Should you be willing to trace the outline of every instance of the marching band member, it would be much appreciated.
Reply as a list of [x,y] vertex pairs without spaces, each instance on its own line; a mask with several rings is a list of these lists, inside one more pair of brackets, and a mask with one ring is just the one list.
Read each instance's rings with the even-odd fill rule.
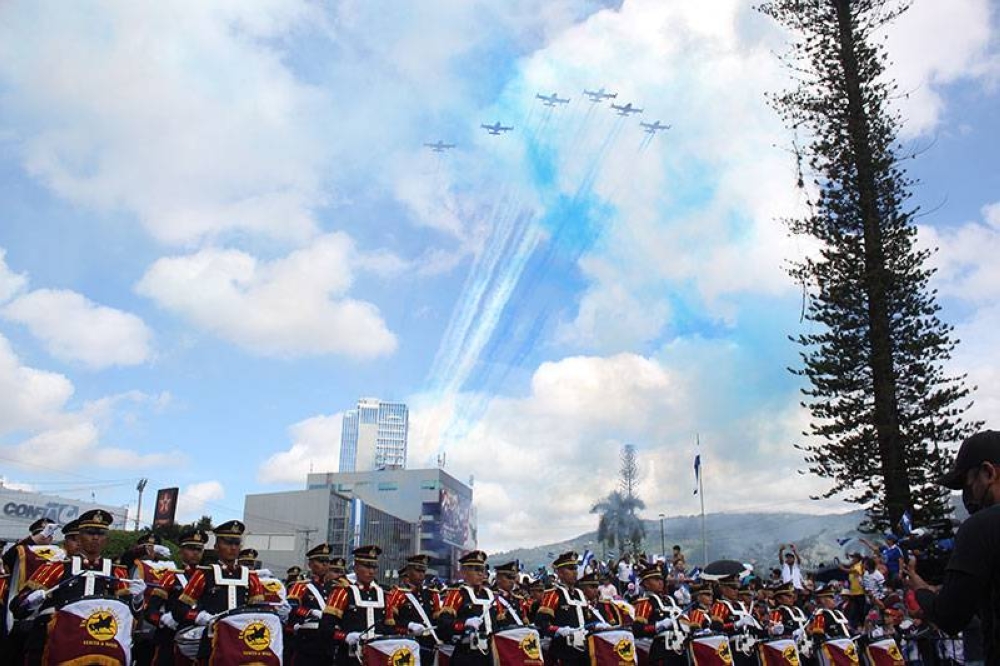
[[522,600],[515,594],[515,589],[519,575],[519,565],[516,560],[496,566],[494,570],[496,577],[494,584],[497,599],[503,608],[503,618],[502,627],[521,625],[526,624],[522,615],[523,608],[521,604]]
[[322,639],[327,640],[332,637],[336,654],[335,661],[340,666],[351,666],[354,654],[362,638],[385,633],[386,592],[375,582],[378,569],[378,556],[382,553],[381,548],[372,545],[355,549],[353,553],[356,582],[345,586],[335,586],[327,599],[319,627]]
[[170,610],[174,606],[193,575],[198,570],[208,538],[207,532],[194,528],[187,528],[179,535],[179,549],[181,569],[169,569],[160,581],[161,587],[154,588],[150,596],[146,613],[147,620],[157,628],[153,640],[154,645],[153,664],[157,666],[182,666],[193,663],[178,652],[174,640],[178,624]]
[[400,582],[389,594],[387,599],[386,624],[401,635],[408,635],[414,638],[420,646],[422,664],[433,664],[434,652],[438,642],[434,628],[434,624],[440,612],[441,600],[438,592],[425,585],[425,580],[430,557],[423,554],[407,557]]
[[[102,557],[107,541],[107,530],[114,520],[109,513],[99,509],[86,512],[80,516],[77,523],[80,552],[69,560],[45,563],[36,570],[14,601],[12,609],[16,617],[25,618],[37,612],[37,622],[48,623],[57,609],[84,597],[97,596],[115,597],[124,601],[136,616],[142,611],[146,586],[142,581],[129,581],[126,568],[115,564],[108,558]],[[42,635],[34,632],[29,635],[34,639],[26,645],[25,664],[42,664],[45,645],[34,642]],[[86,646],[80,645],[81,660],[85,659]]]
[[[264,598],[264,590],[256,573],[237,561],[246,526],[240,521],[231,520],[212,529],[215,536],[215,548],[219,560],[218,564],[199,567],[193,574],[172,608],[172,616],[182,626],[194,624],[205,627],[217,615],[243,606],[262,603]],[[207,659],[211,652],[211,642],[203,640],[198,659]]]
[[667,649],[666,638],[662,635],[668,631],[677,634],[682,630],[677,621],[681,613],[672,596],[665,594],[665,581],[661,567],[655,565],[646,568],[640,575],[640,583],[645,594],[635,604],[635,619],[632,625],[633,634],[638,638],[653,638],[649,657],[651,666],[662,666],[666,664],[686,664],[686,658],[683,653]]
[[310,574],[308,579],[294,582],[288,592],[288,600],[292,607],[290,622],[292,629],[292,637],[288,651],[292,655],[295,666],[327,666],[334,658],[333,644],[320,633],[319,628],[326,602],[333,590],[341,586],[329,575],[331,547],[323,542],[307,552],[307,564]]
[[453,666],[488,666],[494,662],[489,638],[499,622],[503,621],[502,612],[493,592],[485,585],[487,555],[482,551],[474,550],[459,559],[463,584],[448,590],[442,602],[437,625],[438,636],[445,641],[457,642],[451,661]]
[[564,666],[583,666],[589,663],[586,645],[586,626],[595,622],[595,617],[583,593],[576,585],[578,576],[578,553],[570,551],[559,556],[553,563],[558,580],[554,587],[546,591],[535,617],[534,622],[543,637],[551,637],[550,655]]

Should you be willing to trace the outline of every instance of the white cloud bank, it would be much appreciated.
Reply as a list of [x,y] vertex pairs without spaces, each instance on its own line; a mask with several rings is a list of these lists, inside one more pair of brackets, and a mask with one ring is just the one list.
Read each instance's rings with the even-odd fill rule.
[[32,335],[40,341],[49,354],[60,360],[80,363],[91,369],[143,364],[152,358],[152,333],[140,317],[128,312],[97,304],[79,293],[69,290],[39,289],[24,293],[28,283],[27,276],[13,273],[5,262],[5,251],[0,249],[0,317],[26,326]]
[[300,356],[330,353],[366,358],[389,354],[395,350],[397,342],[374,305],[347,297],[359,259],[352,243],[345,234],[333,233],[316,239],[309,247],[272,261],[261,261],[246,253],[235,250],[204,249],[194,254],[158,259],[136,285],[137,292],[152,299],[160,306],[186,319],[196,326],[255,353],[271,356]]
[[270,456],[258,469],[257,478],[261,483],[304,483],[307,473],[337,471],[339,467],[340,444],[343,412],[332,415],[321,415],[306,419],[291,426],[288,431],[293,443],[289,449]]

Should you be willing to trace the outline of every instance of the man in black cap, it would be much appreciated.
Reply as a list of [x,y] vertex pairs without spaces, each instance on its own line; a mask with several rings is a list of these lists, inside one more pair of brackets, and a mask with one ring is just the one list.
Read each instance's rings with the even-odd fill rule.
[[335,587],[328,597],[320,622],[319,630],[325,639],[333,638],[336,655],[336,663],[341,666],[356,666],[355,653],[361,640],[386,633],[385,623],[386,597],[384,590],[375,581],[378,570],[378,558],[382,551],[379,546],[369,545],[354,549],[353,554],[356,583]]
[[710,615],[713,630],[722,632],[728,636],[733,647],[733,658],[736,666],[753,666],[757,662],[753,648],[757,638],[764,636],[764,631],[757,627],[748,607],[744,607],[739,598],[740,574],[730,574],[719,579],[717,583],[719,595],[711,608]]
[[307,551],[306,557],[310,575],[307,580],[295,582],[289,589],[288,600],[292,607],[290,622],[294,632],[293,640],[289,641],[295,664],[299,666],[326,666],[330,664],[334,655],[332,643],[320,633],[319,628],[326,602],[334,588],[338,586],[329,576],[331,547],[324,542]]
[[286,571],[286,577],[284,581],[286,588],[290,590],[294,584],[302,580],[302,568],[296,565],[288,568]]
[[959,450],[952,470],[937,482],[952,490],[962,490],[963,502],[970,515],[957,531],[954,549],[946,569],[943,585],[936,589],[928,584],[917,572],[916,562],[912,560],[902,569],[908,586],[915,591],[915,596],[926,618],[943,630],[953,634],[965,628],[974,614],[978,615],[982,625],[983,644],[986,665],[1000,665],[1000,431],[987,430],[976,434],[964,441]]
[[650,647],[649,660],[651,666],[661,666],[665,664],[686,664],[687,660],[683,648],[683,642],[677,640],[681,635],[681,628],[678,623],[681,611],[671,595],[664,593],[665,581],[662,568],[656,564],[645,568],[639,575],[644,594],[635,604],[635,615],[631,630],[637,638],[654,639]]
[[[215,547],[219,563],[197,568],[172,608],[172,616],[182,626],[194,624],[205,627],[215,615],[244,606],[262,603],[264,598],[264,590],[256,573],[237,561],[246,527],[241,521],[233,520],[219,525],[212,530],[215,535]],[[206,639],[202,641],[199,658],[207,659],[211,652],[211,642]]]
[[607,629],[621,627],[623,623],[621,611],[611,600],[600,600],[599,587],[601,583],[599,574],[595,571],[584,575],[578,582],[578,586],[583,592],[595,617],[596,624],[591,628],[598,629]]
[[494,583],[494,590],[498,601],[503,608],[503,613],[500,619],[500,628],[512,626],[523,625],[525,620],[521,617],[522,599],[516,593],[517,582],[520,574],[518,561],[514,560],[494,567],[495,578]]
[[328,576],[329,580],[335,584],[335,586],[344,587],[350,585],[350,581],[347,575],[347,564],[345,558],[341,557],[331,557],[329,563]]
[[412,636],[421,647],[421,664],[432,664],[438,641],[433,623],[439,615],[441,604],[440,596],[437,591],[426,586],[425,582],[430,556],[423,554],[418,554],[407,558],[401,573],[400,583],[389,594],[387,598],[386,624],[398,634]]
[[579,555],[571,551],[557,557],[553,563],[558,580],[552,589],[547,590],[534,619],[535,623],[543,637],[551,637],[550,654],[564,666],[583,666],[590,663],[586,646],[586,626],[597,621],[584,594],[577,586]]
[[[67,560],[46,563],[37,569],[14,602],[12,609],[16,616],[26,617],[34,612],[46,624],[57,609],[86,597],[102,596],[119,599],[129,605],[133,613],[138,615],[143,609],[146,586],[142,581],[130,581],[125,567],[116,564],[102,555],[108,540],[108,529],[114,520],[110,513],[98,509],[83,513],[78,519],[80,553]],[[35,642],[41,637],[33,632],[26,648],[25,664],[41,664],[45,645]],[[85,576],[88,571],[98,575]],[[81,645],[81,652],[86,652],[86,647]]]
[[460,569],[464,584],[448,589],[444,598],[438,620],[437,633],[443,641],[457,642],[451,662],[455,666],[487,666],[493,663],[493,655],[489,637],[495,630],[501,610],[493,592],[485,583],[487,577],[486,568],[487,556],[484,551],[474,550],[459,558]]
[[187,584],[198,569],[208,540],[208,534],[203,530],[189,527],[182,531],[179,538],[180,569],[170,569],[161,580],[161,587],[153,589],[147,609],[147,620],[157,628],[154,637],[154,649],[153,663],[157,666],[171,666],[189,663],[177,650],[174,640],[178,624],[169,609],[175,605]]

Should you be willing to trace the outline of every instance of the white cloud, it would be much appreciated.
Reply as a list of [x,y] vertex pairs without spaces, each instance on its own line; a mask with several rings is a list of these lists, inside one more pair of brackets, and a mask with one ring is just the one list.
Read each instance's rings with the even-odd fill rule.
[[[493,398],[483,418],[472,423],[456,442],[439,429],[460,420],[464,395],[452,402],[428,403],[426,396],[411,401],[411,461],[422,462],[434,455],[437,441],[446,441],[447,470],[462,479],[474,473],[476,502],[479,512],[481,545],[491,550],[556,541],[594,528],[597,519],[588,512],[593,503],[613,489],[621,445],[629,443],[637,445],[642,468],[641,493],[650,513],[684,514],[696,511],[691,467],[696,433],[701,432],[710,510],[737,510],[744,506],[794,508],[831,511],[845,509],[841,503],[814,504],[805,499],[823,485],[815,478],[795,474],[803,461],[790,444],[798,439],[803,417],[790,395],[781,396],[779,409],[761,395],[752,406],[741,405],[743,393],[752,390],[744,376],[753,354],[722,342],[708,342],[664,351],[663,360],[624,353],[609,357],[573,357],[540,365],[534,374],[528,396]],[[734,487],[726,481],[737,476],[749,480]],[[544,501],[538,501],[539,489],[544,489]]]
[[5,261],[6,250],[0,247],[0,304],[6,302],[24,289],[27,285],[28,281],[25,275],[14,273],[7,265]]
[[353,267],[363,262],[347,235],[333,233],[316,239],[309,247],[272,261],[261,261],[246,253],[236,250],[205,249],[193,254],[160,259],[152,265],[136,286],[138,292],[156,301],[159,306],[183,317],[195,326],[256,353],[271,356],[301,356],[323,354],[337,354],[359,358],[369,358],[392,353],[396,347],[396,338],[386,325],[375,305],[345,296],[353,281]]
[[207,508],[209,503],[224,499],[225,495],[225,488],[217,479],[189,484],[180,489],[178,493],[176,521],[181,522],[190,522],[195,521],[205,514],[211,514],[211,509]]
[[995,38],[995,12],[989,0],[952,0],[946,3],[935,0],[917,0],[888,30],[887,49],[892,65],[888,73],[895,78],[903,95],[897,102],[904,119],[904,133],[910,137],[934,130],[949,113],[942,91],[945,85],[961,80],[994,80],[1000,70],[1000,59]]
[[317,109],[322,103],[318,92],[290,75],[280,52],[270,45],[317,18],[308,3],[276,1],[252,6],[232,2],[184,5],[149,3],[42,11],[33,3],[7,3],[0,29],[0,75],[11,92],[5,102],[22,122],[26,168],[65,199],[100,209],[134,211],[145,228],[162,242],[187,244],[233,230],[246,230],[286,239],[305,239],[315,231],[314,209],[324,201],[320,186],[323,151],[314,134]]
[[74,291],[39,289],[19,297],[3,308],[0,314],[9,320],[25,325],[34,336],[40,340],[52,356],[67,361],[78,361],[91,368],[96,369],[119,365],[136,365],[150,360],[152,333],[139,317],[116,309],[96,304]]
[[270,456],[258,469],[257,479],[264,483],[301,483],[311,471],[322,472],[339,470],[340,443],[343,413],[311,417],[293,425],[288,429],[292,444],[289,449]]
[[166,398],[133,392],[92,401],[75,410],[68,405],[75,391],[73,385],[64,375],[24,366],[6,338],[0,335],[0,395],[6,396],[0,403],[0,441],[8,442],[0,448],[8,462],[25,469],[69,470],[79,466],[83,459],[98,467],[125,469],[140,469],[184,462],[184,457],[176,453],[144,453],[109,445],[101,440],[104,425],[122,412],[122,402],[161,405]]

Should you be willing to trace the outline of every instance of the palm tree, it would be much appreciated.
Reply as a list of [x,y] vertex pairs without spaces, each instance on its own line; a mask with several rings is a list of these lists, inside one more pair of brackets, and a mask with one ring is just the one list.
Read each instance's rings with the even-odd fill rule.
[[645,508],[644,502],[637,497],[624,494],[617,490],[612,492],[604,499],[595,504],[591,509],[591,513],[599,514],[597,538],[599,542],[604,542],[612,549],[620,547],[623,552],[627,549],[634,551],[638,550],[645,533],[645,527],[640,518],[636,515],[637,511]]

